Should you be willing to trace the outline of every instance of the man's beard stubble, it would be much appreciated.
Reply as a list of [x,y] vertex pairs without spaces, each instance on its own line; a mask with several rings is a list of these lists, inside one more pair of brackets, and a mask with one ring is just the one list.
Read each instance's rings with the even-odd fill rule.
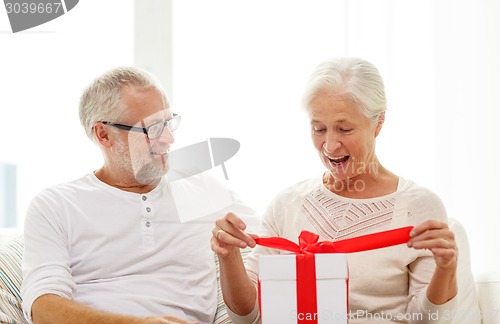
[[133,174],[134,178],[141,184],[149,184],[165,175],[168,169],[168,165],[166,160],[166,156],[161,156],[161,166],[152,159],[148,152],[141,155],[131,152],[129,147],[134,145],[128,145],[122,141],[117,141],[115,144],[115,163],[125,172]]

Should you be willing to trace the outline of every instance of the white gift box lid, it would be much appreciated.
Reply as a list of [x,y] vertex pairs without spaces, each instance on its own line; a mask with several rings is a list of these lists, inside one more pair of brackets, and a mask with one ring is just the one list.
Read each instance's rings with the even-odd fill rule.
[[[264,255],[259,257],[259,280],[296,280],[296,254],[282,254],[278,255]],[[346,254],[338,253],[329,253],[325,254],[315,254],[316,279],[347,279],[348,275],[347,258]]]

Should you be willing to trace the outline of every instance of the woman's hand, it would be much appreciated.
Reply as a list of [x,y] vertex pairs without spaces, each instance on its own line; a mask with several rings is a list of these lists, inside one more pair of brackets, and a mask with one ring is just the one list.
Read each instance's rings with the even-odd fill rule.
[[428,285],[426,294],[429,301],[437,305],[443,304],[455,297],[458,291],[456,277],[456,273],[458,258],[458,251],[455,239],[454,234],[449,228],[447,223],[435,220],[427,220],[414,227],[410,234],[411,238],[407,245],[416,249],[427,249],[431,251],[434,256],[436,267],[431,280]]
[[458,257],[458,249],[455,240],[454,233],[449,228],[447,223],[435,220],[427,220],[414,227],[410,234],[411,238],[408,243],[408,246],[417,249],[428,249],[433,253],[435,261],[437,267],[443,270],[456,270]]
[[223,217],[216,220],[215,225],[212,231],[211,244],[211,249],[218,254],[220,275],[220,284],[225,304],[231,310],[236,314],[242,316],[249,314],[255,307],[255,302],[257,298],[256,287],[248,275],[240,252],[240,248],[255,247],[255,239],[257,235],[245,233],[246,225],[238,216],[233,213],[228,213]]
[[212,250],[220,256],[227,256],[232,252],[240,248],[255,247],[255,243],[254,238],[258,237],[257,235],[244,232],[246,225],[235,213],[228,213],[222,218],[216,220],[215,225],[212,231],[211,246]]

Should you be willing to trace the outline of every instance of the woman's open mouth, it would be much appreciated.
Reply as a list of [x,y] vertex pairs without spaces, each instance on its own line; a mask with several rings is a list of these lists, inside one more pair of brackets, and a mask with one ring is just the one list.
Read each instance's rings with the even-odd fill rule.
[[334,166],[338,166],[343,164],[348,161],[348,159],[351,157],[348,155],[343,155],[345,156],[331,157],[327,156],[328,160],[329,160],[331,165]]

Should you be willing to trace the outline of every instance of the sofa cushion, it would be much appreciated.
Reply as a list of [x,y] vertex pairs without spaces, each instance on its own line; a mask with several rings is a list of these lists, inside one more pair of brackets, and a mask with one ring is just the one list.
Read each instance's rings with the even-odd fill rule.
[[227,324],[232,323],[228,315],[226,310],[226,306],[223,300],[222,293],[220,286],[220,276],[218,260],[217,256],[215,256],[215,258],[217,266],[217,307],[216,312],[213,323],[216,324]]
[[453,314],[453,324],[462,324],[481,323],[481,315],[476,290],[476,285],[471,271],[470,250],[467,234],[462,224],[457,219],[451,218],[449,220],[449,226],[455,235],[455,240],[459,251],[458,260],[457,275],[458,293],[457,298],[458,306],[455,314]]
[[0,245],[0,323],[27,323],[21,309],[21,300],[20,291],[22,279],[21,265],[22,259],[22,255],[24,248],[24,243],[22,235],[17,235],[9,239],[4,240]]
[[[218,293],[217,300],[218,302],[215,317],[213,323],[216,324],[228,324],[232,323],[232,322],[227,313],[226,306],[223,300],[220,284],[219,259],[218,261],[217,255],[215,255],[215,259],[217,271],[217,295]],[[252,249],[248,247],[241,250],[241,253],[243,261],[245,264],[248,255]]]

